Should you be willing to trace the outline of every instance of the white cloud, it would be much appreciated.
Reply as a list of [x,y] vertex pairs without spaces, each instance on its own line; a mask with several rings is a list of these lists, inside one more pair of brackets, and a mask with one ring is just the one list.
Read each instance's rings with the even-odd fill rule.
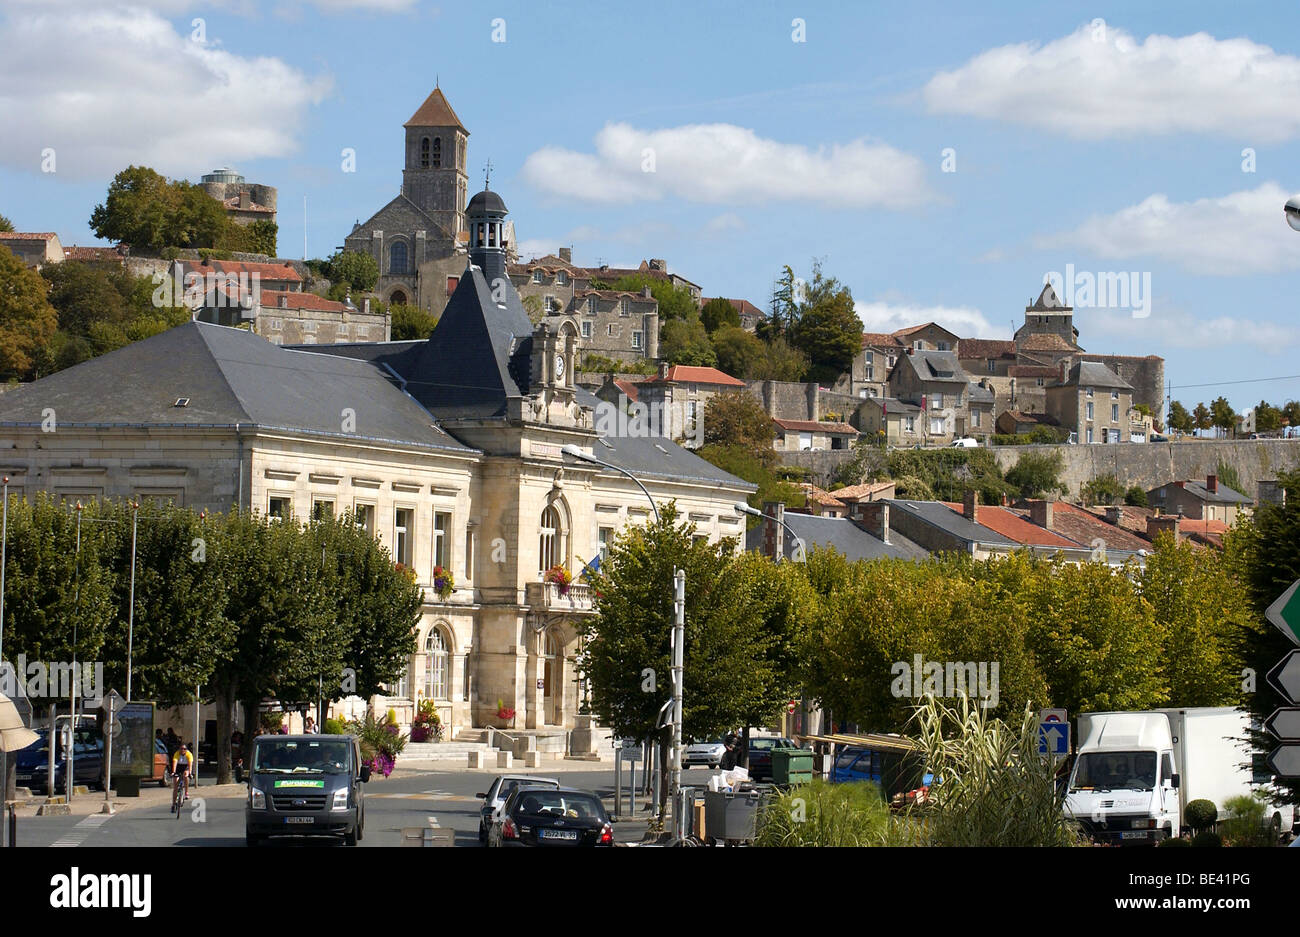
[[517,245],[518,256],[523,260],[531,260],[549,254],[558,254],[558,249],[562,246],[567,246],[567,242],[562,242],[556,239],[536,238],[522,239]]
[[[1075,322],[1086,335],[1115,338],[1121,348],[1225,349],[1231,347],[1246,347],[1270,356],[1294,353],[1296,331],[1294,326],[1267,320],[1230,316],[1198,317],[1163,303],[1153,303],[1150,317],[1134,318],[1126,311],[1105,309],[1087,310],[1086,320],[1081,321],[1083,314],[1076,311]],[[1090,352],[1109,353],[1109,349],[1093,339],[1086,344]]]
[[323,97],[329,82],[311,78],[276,57],[243,57],[191,40],[158,15],[138,10],[93,10],[74,16],[37,12],[8,16],[0,30],[0,86],[21,92],[0,96],[0,163],[17,169],[40,170],[43,148],[55,149],[57,173],[75,177],[108,175],[131,164],[145,164],[167,174],[194,176],[218,165],[293,152],[306,109]]
[[1241,139],[1246,143],[1283,140],[1300,135],[1300,60],[1244,38],[1219,40],[1203,32],[1178,38],[1153,34],[1140,42],[1122,30],[1107,26],[1099,40],[1090,24],[1045,45],[1027,42],[985,50],[955,70],[937,73],[922,90],[929,111],[1005,120],[1085,139],[1135,135],[1195,132]]
[[6,0],[10,5],[40,7],[48,10],[56,7],[69,12],[90,12],[116,9],[120,11],[153,11],[166,15],[176,15],[193,12],[201,16],[204,10],[218,9],[249,17],[258,16],[269,5],[277,13],[291,12],[307,5],[328,13],[357,11],[368,12],[402,12],[413,8],[420,0],[269,0],[160,0]]
[[1187,202],[1171,202],[1165,194],[1153,194],[1141,202],[1111,214],[1093,216],[1074,230],[1035,238],[1034,246],[1044,249],[1074,248],[1088,251],[1104,259],[1122,259],[1143,256],[1172,261],[1190,272],[1220,275],[1244,275],[1300,269],[1300,237],[1285,222],[1282,208],[1290,194],[1275,183],[1267,182],[1255,189]]
[[727,124],[691,125],[648,131],[613,122],[596,133],[594,155],[548,145],[530,155],[523,168],[523,179],[541,190],[567,198],[603,203],[655,200],[670,196],[705,203],[793,200],[843,207],[907,208],[933,200],[921,161],[888,145],[862,140],[814,148],[762,138],[749,129]]
[[726,212],[711,219],[704,225],[704,230],[709,233],[724,233],[728,231],[746,231],[747,226],[743,219],[733,212]]
[[1009,329],[993,326],[979,310],[971,307],[926,306],[881,301],[865,302],[857,301],[854,307],[867,332],[886,333],[932,321],[963,338],[1005,339],[1011,338]]

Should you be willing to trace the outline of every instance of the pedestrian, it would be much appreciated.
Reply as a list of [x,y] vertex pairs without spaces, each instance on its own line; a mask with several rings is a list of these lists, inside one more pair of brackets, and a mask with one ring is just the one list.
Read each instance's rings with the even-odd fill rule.
[[317,732],[313,718],[311,716],[307,716],[305,720],[305,728],[304,730],[305,734],[315,734]]
[[733,733],[729,733],[725,739],[725,750],[720,760],[720,766],[722,770],[727,771],[735,769],[739,762],[740,757],[738,740]]

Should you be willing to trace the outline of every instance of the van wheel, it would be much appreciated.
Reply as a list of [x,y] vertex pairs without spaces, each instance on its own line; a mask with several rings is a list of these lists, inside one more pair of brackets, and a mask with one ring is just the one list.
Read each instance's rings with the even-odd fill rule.
[[358,832],[356,828],[355,828],[344,833],[344,843],[346,846],[353,847],[357,846],[359,838]]
[[361,841],[364,837],[364,817],[363,815],[359,818],[356,830],[356,840]]
[[263,838],[262,836],[250,832],[246,832],[246,846],[250,848],[254,848],[262,844]]

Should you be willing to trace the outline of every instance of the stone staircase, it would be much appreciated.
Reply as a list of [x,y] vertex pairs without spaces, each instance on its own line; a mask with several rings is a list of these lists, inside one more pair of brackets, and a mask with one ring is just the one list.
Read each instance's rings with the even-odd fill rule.
[[435,743],[431,742],[414,743],[409,741],[397,759],[399,765],[414,762],[435,762],[444,761],[464,765],[472,752],[488,752],[494,750],[483,741],[454,740]]

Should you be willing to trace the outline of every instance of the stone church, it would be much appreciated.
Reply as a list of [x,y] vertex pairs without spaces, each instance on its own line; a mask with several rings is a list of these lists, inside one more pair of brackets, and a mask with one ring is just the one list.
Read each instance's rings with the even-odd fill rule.
[[[344,241],[343,249],[373,255],[381,272],[374,292],[385,302],[417,305],[435,314],[442,310],[458,284],[465,265],[469,234],[466,221],[466,204],[468,180],[467,143],[469,134],[438,86],[404,125],[404,166],[400,193],[364,223],[357,223]],[[510,260],[515,259],[513,223],[506,223],[502,229],[502,248]]]
[[[282,347],[246,330],[194,321],[0,395],[0,468],[19,497],[43,490],[68,498],[164,498],[196,509],[241,510],[305,519],[324,511],[350,514],[416,574],[424,592],[413,657],[384,694],[351,705],[393,710],[407,723],[421,700],[431,700],[451,732],[496,724],[499,701],[516,712],[514,728],[544,732],[561,746],[580,717],[580,624],[593,614],[593,596],[580,579],[562,593],[544,574],[558,563],[575,575],[604,552],[622,527],[648,521],[652,507],[637,483],[620,472],[566,458],[560,449],[570,444],[636,477],[660,506],[675,499],[681,518],[710,540],[743,535],[744,525],[732,506],[755,489],[669,440],[596,419],[597,398],[573,382],[580,330],[576,315],[556,312],[532,323],[506,273],[506,207],[500,195],[487,189],[442,219],[466,230],[468,251],[455,269],[460,282],[427,340]],[[418,218],[426,235],[438,220],[404,195],[383,211]],[[439,565],[453,570],[455,590],[443,599],[432,589],[432,569]],[[440,153],[463,166],[463,135],[446,134]],[[41,432],[47,407],[58,412],[58,432]],[[410,136],[419,160],[427,127]],[[452,194],[465,175],[447,176]]]

